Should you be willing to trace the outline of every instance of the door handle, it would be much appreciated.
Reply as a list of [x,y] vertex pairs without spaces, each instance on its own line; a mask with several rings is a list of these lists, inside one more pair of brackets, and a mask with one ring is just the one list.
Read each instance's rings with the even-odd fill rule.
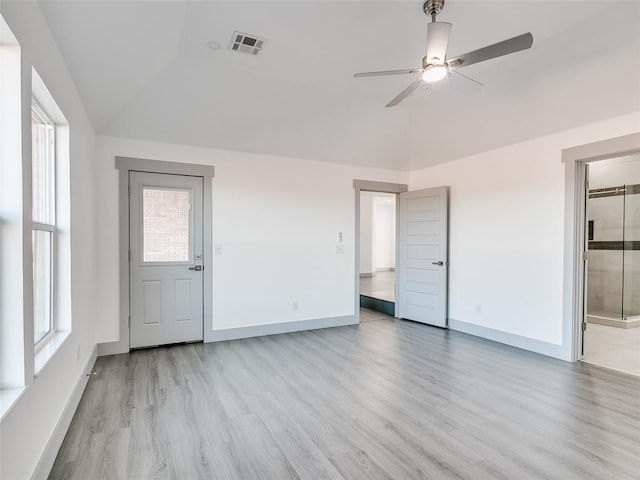
[[444,262],[442,261],[438,261],[436,262],[432,262],[432,266],[433,265],[443,266],[444,264]]
[[196,265],[188,268],[190,269],[189,270],[197,271],[201,271],[205,268],[201,265]]

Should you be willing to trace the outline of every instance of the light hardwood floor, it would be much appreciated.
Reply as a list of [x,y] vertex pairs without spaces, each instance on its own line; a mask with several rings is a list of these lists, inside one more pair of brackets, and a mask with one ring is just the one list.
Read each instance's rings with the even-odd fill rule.
[[381,271],[383,272],[378,272],[372,277],[360,277],[360,294],[379,299],[391,302],[395,302],[395,285],[396,271]]
[[56,479],[288,479],[451,479],[638,480],[640,473],[640,379],[582,363],[570,364],[463,334],[392,319],[342,327],[218,343],[168,347],[97,359],[97,376],[91,378],[49,478]]
[[371,321],[386,320],[388,321],[393,320],[393,317],[381,312],[374,310],[362,307],[360,307],[360,323]]

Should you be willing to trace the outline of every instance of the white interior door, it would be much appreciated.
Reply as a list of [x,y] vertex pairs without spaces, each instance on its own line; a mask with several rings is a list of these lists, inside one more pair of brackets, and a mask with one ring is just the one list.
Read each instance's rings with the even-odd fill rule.
[[135,348],[183,342],[201,341],[203,336],[203,181],[201,177],[135,172],[130,172],[130,347]]
[[402,193],[399,196],[399,240],[398,277],[398,317],[442,327],[447,327],[448,216],[448,186]]

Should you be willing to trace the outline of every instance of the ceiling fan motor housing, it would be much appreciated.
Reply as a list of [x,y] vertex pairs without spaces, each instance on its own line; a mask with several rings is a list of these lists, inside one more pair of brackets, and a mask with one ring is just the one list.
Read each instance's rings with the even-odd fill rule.
[[435,16],[441,12],[444,6],[445,0],[426,0],[423,5],[423,10],[426,15],[431,17],[434,22],[435,20]]

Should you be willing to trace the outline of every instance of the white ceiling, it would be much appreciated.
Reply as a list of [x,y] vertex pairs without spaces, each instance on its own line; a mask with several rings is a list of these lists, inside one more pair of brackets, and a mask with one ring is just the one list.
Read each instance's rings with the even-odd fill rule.
[[[98,134],[399,169],[419,168],[640,109],[640,2],[588,1],[447,1],[439,20],[453,23],[448,56],[462,53],[529,31],[535,36],[533,49],[469,67],[461,71],[487,85],[473,94],[457,90],[451,82],[416,92],[397,108],[383,106],[412,81],[412,77],[352,78],[354,72],[419,66],[424,50],[427,20],[420,1],[136,1],[97,1],[41,0],[43,10]],[[232,52],[227,48],[234,29],[267,39],[264,50],[257,56]],[[206,45],[215,40],[223,46],[215,51]]]

